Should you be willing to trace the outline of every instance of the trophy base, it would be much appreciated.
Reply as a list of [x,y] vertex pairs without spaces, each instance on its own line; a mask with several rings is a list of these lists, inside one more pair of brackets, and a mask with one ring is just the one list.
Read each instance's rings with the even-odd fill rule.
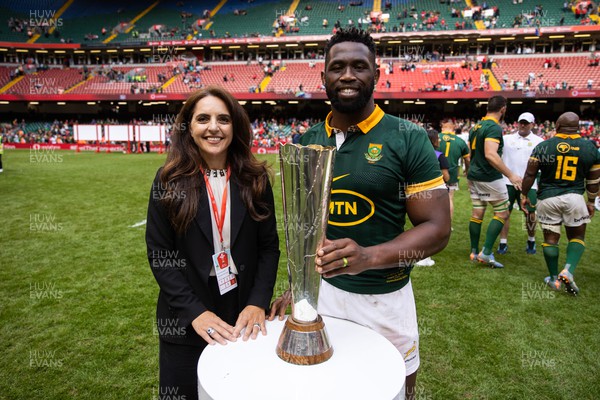
[[319,314],[317,321],[309,323],[301,323],[294,320],[289,316],[282,331],[276,350],[278,356],[283,360],[290,363],[298,365],[315,365],[326,361],[331,358],[333,351],[328,338],[323,321]]

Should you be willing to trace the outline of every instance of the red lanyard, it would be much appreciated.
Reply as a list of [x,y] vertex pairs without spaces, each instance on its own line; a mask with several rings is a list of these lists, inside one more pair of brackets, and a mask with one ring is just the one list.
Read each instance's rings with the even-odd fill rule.
[[215,221],[219,234],[222,249],[223,247],[223,236],[222,234],[224,223],[227,205],[227,185],[229,180],[230,174],[230,167],[227,168],[226,181],[222,197],[221,212],[218,211],[216,202],[213,191],[205,171],[201,167],[200,169],[203,175],[204,179],[210,199],[213,213]]

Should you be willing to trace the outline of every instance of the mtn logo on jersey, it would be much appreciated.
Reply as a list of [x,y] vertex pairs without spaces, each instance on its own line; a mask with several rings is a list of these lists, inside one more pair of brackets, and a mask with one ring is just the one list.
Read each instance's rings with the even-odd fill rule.
[[365,157],[366,159],[369,163],[373,163],[380,160],[382,157],[381,152],[382,154],[382,144],[376,144],[370,143],[368,149],[367,153],[365,153]]
[[579,147],[573,147],[569,144],[565,142],[560,142],[557,146],[556,148],[558,152],[563,154],[568,152],[571,150],[577,151],[580,150]]
[[[331,197],[329,209],[329,217],[328,224],[336,226],[353,226],[358,225],[368,220],[375,212],[375,206],[372,200],[362,194],[351,190],[341,189],[333,189],[331,192]],[[343,175],[332,180],[334,181],[346,177],[347,175]]]

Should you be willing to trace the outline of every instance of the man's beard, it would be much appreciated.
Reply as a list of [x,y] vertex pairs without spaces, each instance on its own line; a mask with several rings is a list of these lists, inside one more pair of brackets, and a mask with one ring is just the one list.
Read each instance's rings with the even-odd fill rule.
[[365,108],[369,102],[375,89],[375,81],[373,78],[371,85],[359,89],[359,93],[357,98],[353,100],[341,100],[339,97],[337,92],[326,85],[326,93],[331,103],[332,108],[341,113],[346,114],[351,114],[359,111]]

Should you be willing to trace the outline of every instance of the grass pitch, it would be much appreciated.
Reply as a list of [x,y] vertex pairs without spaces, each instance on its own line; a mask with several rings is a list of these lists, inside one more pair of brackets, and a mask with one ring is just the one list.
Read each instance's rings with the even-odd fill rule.
[[[144,236],[147,203],[152,179],[166,156],[155,154],[128,155],[63,152],[45,153],[9,150],[4,152],[4,173],[0,174],[0,296],[0,399],[155,399],[158,395],[158,350],[154,316],[158,289],[146,260]],[[468,220],[471,206],[463,183],[456,197],[456,211],[453,235],[447,248],[437,256],[433,267],[416,267],[412,274],[419,319],[421,363],[416,399],[595,399],[600,392],[600,334],[597,327],[600,314],[600,274],[596,264],[600,261],[598,215],[588,227],[587,249],[575,274],[582,293],[577,298],[548,291],[542,284],[547,273],[541,250],[541,235],[538,231],[538,255],[528,257],[524,252],[526,237],[521,214],[513,214],[508,255],[496,257],[507,266],[504,270],[492,270],[469,262]],[[285,269],[285,239],[279,205],[278,212],[282,253],[276,296],[288,287]],[[277,176],[275,188],[276,203],[282,200]],[[566,242],[563,237],[560,262],[564,262]],[[275,156],[267,156],[270,162],[275,162]]]

